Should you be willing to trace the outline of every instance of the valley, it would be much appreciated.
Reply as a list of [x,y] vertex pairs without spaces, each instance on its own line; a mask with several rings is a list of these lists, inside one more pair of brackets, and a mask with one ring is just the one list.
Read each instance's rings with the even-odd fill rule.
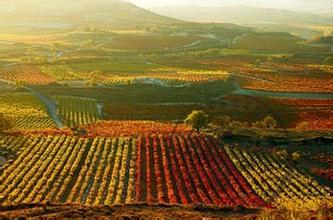
[[[126,1],[106,0],[93,1],[89,0],[51,2],[47,0],[12,2],[0,1],[0,218],[86,218],[113,217],[121,219],[133,218],[256,219],[278,218],[332,216],[333,76],[333,55],[330,34],[332,22],[328,17],[307,13],[284,11],[285,19],[279,22],[269,13],[280,14],[279,10],[253,9],[266,24],[255,24],[258,19],[245,8],[223,8],[230,11],[217,20],[218,12],[205,20],[166,17]],[[238,20],[231,20],[233,15],[239,13]],[[200,7],[199,13],[209,9]],[[227,17],[231,23],[223,22]]]

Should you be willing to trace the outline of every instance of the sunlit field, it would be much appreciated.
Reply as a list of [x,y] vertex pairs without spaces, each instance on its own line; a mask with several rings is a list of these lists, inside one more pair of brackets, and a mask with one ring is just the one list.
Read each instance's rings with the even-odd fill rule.
[[319,10],[317,2],[311,4],[301,1],[297,11],[291,5],[261,5],[238,1],[246,6],[202,2],[196,7],[188,5],[180,6],[169,1],[164,8],[158,3],[105,0],[51,1],[47,0],[12,2],[0,1],[0,218],[77,218],[204,219],[263,219],[318,218],[331,219],[333,206],[332,190],[333,178],[333,53],[332,19],[329,3],[325,9]]

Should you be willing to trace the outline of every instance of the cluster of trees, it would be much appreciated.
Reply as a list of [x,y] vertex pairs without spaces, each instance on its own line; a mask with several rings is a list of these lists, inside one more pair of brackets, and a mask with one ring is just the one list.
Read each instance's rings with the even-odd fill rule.
[[296,161],[294,162],[301,160],[303,156],[301,152],[299,151],[297,151],[290,153],[285,149],[281,149],[283,150],[279,150],[273,153],[275,154],[275,155],[283,159],[286,159]]
[[[269,130],[277,128],[277,122],[272,116],[268,116],[251,124],[247,122],[242,122],[233,120],[230,116],[223,116],[220,121],[219,119],[218,125],[219,127],[229,129],[248,128],[252,128],[265,130]],[[198,133],[202,128],[207,127],[209,120],[209,115],[204,112],[205,111],[199,110],[195,110],[189,114],[185,120],[185,123],[191,125],[193,129],[195,129]]]
[[277,128],[277,123],[275,119],[271,116],[268,116],[264,118],[253,123],[237,121],[232,119],[230,116],[224,116],[217,122],[219,127],[220,127],[228,129],[249,128],[252,128],[265,130],[269,130]]

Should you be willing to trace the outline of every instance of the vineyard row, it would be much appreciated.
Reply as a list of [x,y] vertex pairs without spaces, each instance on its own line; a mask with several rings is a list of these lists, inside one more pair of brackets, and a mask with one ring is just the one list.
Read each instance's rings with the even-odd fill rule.
[[95,138],[91,139],[67,136],[45,136],[15,137],[5,136],[1,137],[1,148],[17,152],[17,159],[5,165],[0,173],[0,202],[5,205],[11,204],[48,202],[63,203],[75,203],[89,205],[104,205],[137,203],[162,204],[197,204],[224,207],[264,207],[277,206],[282,202],[294,201],[295,205],[311,204],[314,199],[329,197],[330,190],[320,185],[310,176],[299,171],[283,160],[264,153],[254,153],[239,149],[226,146],[221,148],[215,139],[211,137],[193,134],[183,135],[161,135],[156,134],[141,136],[137,138]]

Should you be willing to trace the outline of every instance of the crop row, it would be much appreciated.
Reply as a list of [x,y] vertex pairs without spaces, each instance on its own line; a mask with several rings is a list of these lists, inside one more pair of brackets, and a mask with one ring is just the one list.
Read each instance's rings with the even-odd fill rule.
[[172,70],[174,69],[169,70],[165,70],[161,69],[162,72],[150,73],[146,73],[145,75],[133,74],[126,76],[113,76],[115,75],[107,76],[103,76],[98,79],[97,78],[97,82],[103,85],[115,85],[138,84],[156,84],[168,86],[178,86],[184,84],[191,83],[193,84],[209,82],[212,81],[225,80],[229,77],[226,72],[214,71],[188,71]]
[[128,136],[136,136],[155,133],[169,133],[167,134],[176,133],[188,133],[192,131],[192,129],[190,126],[183,124],[165,123],[153,121],[137,121],[116,120],[112,121],[100,121],[96,123],[81,127],[87,131],[89,135],[94,137],[97,136],[107,137]]
[[309,176],[302,173],[284,161],[265,153],[254,153],[230,147],[220,147],[217,140],[211,137],[195,134],[174,135],[164,134],[146,134],[135,138],[83,138],[68,136],[46,136],[16,137],[4,136],[0,137],[4,145],[19,151],[17,158],[9,164],[0,174],[0,203],[5,205],[27,203],[53,202],[58,203],[73,203],[89,205],[104,205],[141,203],[156,204],[209,205],[223,207],[264,207],[277,206],[294,200],[296,205],[311,203],[320,198],[329,198],[329,189],[321,186]]
[[11,94],[7,94],[0,97],[0,112],[7,118],[8,118],[12,127],[12,130],[34,130],[41,129],[50,128],[54,127],[54,123],[48,115],[46,109],[42,103],[40,103],[38,99],[29,93],[13,93]]
[[297,114],[293,127],[311,130],[322,130],[333,129],[333,99],[320,100],[316,100],[294,99],[278,99],[277,101],[283,105],[284,105],[296,112]]
[[28,136],[17,136],[1,135],[0,138],[0,148],[4,150],[8,150],[17,152],[22,150],[26,144],[30,141],[30,137]]
[[110,205],[116,203],[129,203],[134,201],[134,164],[136,153],[135,141],[126,138],[113,139],[95,138],[91,146],[73,187],[66,201],[70,203],[77,203],[91,205],[96,205],[105,204]]
[[48,84],[54,82],[52,78],[45,75],[39,70],[33,66],[29,65],[21,64],[17,65],[14,65],[10,66],[0,69],[0,78],[18,83],[31,84]]
[[269,154],[265,153],[256,153],[250,152],[236,148],[224,147],[237,168],[252,186],[255,191],[262,199],[271,204],[280,205],[285,201],[294,201],[296,207],[308,202],[315,198],[329,197],[330,193],[329,189],[319,185],[315,180],[308,175],[302,173],[284,161]]
[[249,89],[269,91],[282,92],[306,92],[327,93],[333,91],[333,80],[329,78],[324,78],[304,76],[300,76],[289,74],[281,74],[281,72],[276,73],[275,71],[265,70],[260,70],[253,68],[246,68],[239,73],[240,74],[235,74],[239,79],[243,87]]
[[90,124],[96,122],[99,118],[98,110],[97,105],[97,101],[94,99],[85,98],[68,96],[56,96],[54,98],[58,106],[58,114],[63,120],[68,127],[73,127],[81,125]]
[[142,169],[137,169],[136,190],[137,201],[143,202],[154,203],[191,204],[201,204],[221,206],[240,206],[253,207],[264,206],[265,204],[254,192],[245,180],[235,168],[225,153],[216,144],[213,139],[196,135],[158,135],[138,137],[138,154],[137,167]]

